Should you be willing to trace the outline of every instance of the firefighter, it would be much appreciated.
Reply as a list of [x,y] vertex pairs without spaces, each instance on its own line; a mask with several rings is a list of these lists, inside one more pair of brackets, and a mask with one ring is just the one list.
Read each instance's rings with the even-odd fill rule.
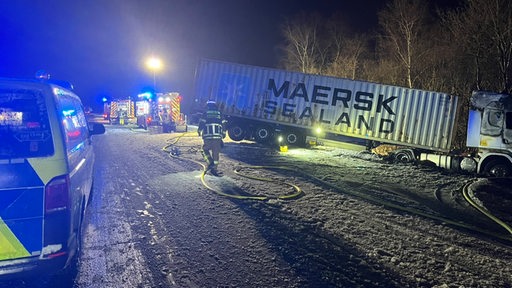
[[198,129],[198,135],[203,137],[203,144],[201,152],[203,157],[208,165],[207,169],[213,176],[221,176],[221,174],[218,170],[219,158],[219,154],[223,144],[223,138],[225,137],[225,133],[222,124],[221,114],[215,102],[213,101],[208,101],[206,107],[207,109],[199,122]]
[[172,131],[171,118],[167,108],[164,107],[159,114],[160,121],[162,126],[162,132],[165,133],[169,133]]

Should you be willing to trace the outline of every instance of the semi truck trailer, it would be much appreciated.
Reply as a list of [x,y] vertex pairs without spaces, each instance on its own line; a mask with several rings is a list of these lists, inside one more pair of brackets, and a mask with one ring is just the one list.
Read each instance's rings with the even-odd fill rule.
[[456,154],[451,152],[461,102],[459,97],[450,94],[363,81],[232,63],[202,58],[197,67],[195,83],[196,97],[195,103],[201,105],[210,100],[215,101],[224,117],[229,137],[235,141],[248,139],[263,143],[271,143],[282,139],[288,145],[304,145],[309,136],[318,137],[318,131],[322,131],[321,137],[338,136],[362,140],[367,143],[392,144],[399,148],[392,153],[395,158],[402,162],[428,160],[444,168],[497,176],[510,176],[512,171],[512,103],[510,95],[484,91],[475,91],[471,94],[467,128],[467,148],[472,153]]

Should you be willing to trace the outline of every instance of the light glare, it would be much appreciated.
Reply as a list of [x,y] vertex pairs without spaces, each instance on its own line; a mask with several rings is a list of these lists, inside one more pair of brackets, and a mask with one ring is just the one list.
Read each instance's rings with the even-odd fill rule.
[[146,64],[148,68],[154,71],[159,70],[162,68],[162,62],[159,58],[153,57],[152,57],[147,60]]

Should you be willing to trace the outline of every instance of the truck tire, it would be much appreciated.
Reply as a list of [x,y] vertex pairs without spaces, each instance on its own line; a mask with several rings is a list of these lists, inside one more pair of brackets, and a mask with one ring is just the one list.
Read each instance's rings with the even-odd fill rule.
[[413,152],[408,149],[399,149],[401,150],[396,150],[393,154],[393,158],[395,163],[399,163],[403,164],[416,162],[415,161],[415,157]]
[[273,136],[273,130],[271,127],[267,126],[258,126],[255,131],[254,136],[255,140],[259,143],[267,143]]
[[492,177],[509,177],[512,173],[512,167],[510,163],[506,160],[502,159],[494,159],[496,160],[492,160],[486,164],[484,168],[484,172],[487,176]]
[[246,138],[247,132],[246,128],[243,126],[237,125],[233,125],[235,126],[231,126],[228,130],[228,134],[230,138],[234,141],[240,141]]
[[284,135],[286,135],[285,139],[287,144],[293,146],[299,146],[303,145],[305,140],[303,135],[301,133],[294,131],[289,131]]

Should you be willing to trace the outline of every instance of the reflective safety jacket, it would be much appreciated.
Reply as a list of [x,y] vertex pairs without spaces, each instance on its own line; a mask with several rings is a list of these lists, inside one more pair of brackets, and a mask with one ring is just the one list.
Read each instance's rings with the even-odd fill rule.
[[205,139],[222,139],[224,136],[222,125],[217,123],[211,123],[207,124],[204,124],[204,128],[202,130],[202,138]]
[[218,110],[207,110],[205,113],[204,118],[199,121],[198,129],[203,139],[223,139],[225,135],[222,125],[221,115]]

